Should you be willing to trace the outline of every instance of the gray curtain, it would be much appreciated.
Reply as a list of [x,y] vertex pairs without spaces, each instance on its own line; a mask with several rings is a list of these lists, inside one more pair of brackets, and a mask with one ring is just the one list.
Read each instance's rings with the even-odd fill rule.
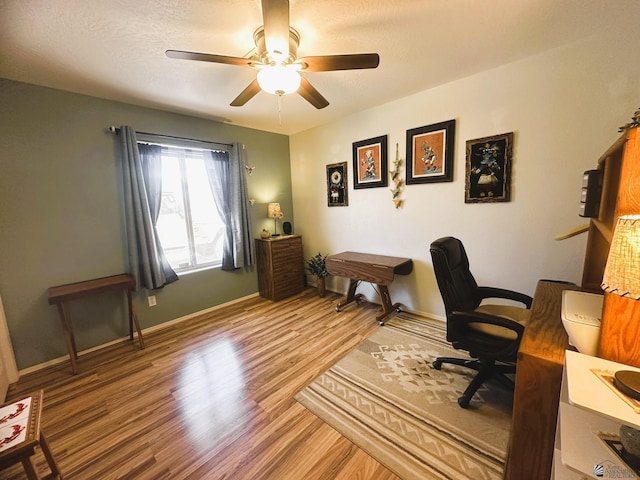
[[206,162],[209,183],[218,210],[225,223],[225,235],[223,247],[222,270],[232,270],[255,264],[255,249],[251,224],[245,170],[244,151],[241,144],[234,143],[229,152],[222,152],[212,151],[210,161]]
[[136,288],[141,286],[148,289],[156,289],[178,280],[178,276],[171,268],[163,252],[155,226],[160,212],[161,196],[161,147],[157,145],[138,145],[135,132],[130,126],[120,126],[121,154],[123,165],[123,184],[129,264],[129,270],[136,278]]

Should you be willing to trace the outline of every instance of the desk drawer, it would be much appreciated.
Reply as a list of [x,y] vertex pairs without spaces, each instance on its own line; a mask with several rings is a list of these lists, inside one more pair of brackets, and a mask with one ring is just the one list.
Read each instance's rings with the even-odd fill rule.
[[394,268],[383,265],[365,264],[359,262],[351,261],[345,261],[338,259],[333,259],[329,257],[326,262],[327,271],[332,275],[340,276],[372,283],[384,285],[388,285],[394,280]]

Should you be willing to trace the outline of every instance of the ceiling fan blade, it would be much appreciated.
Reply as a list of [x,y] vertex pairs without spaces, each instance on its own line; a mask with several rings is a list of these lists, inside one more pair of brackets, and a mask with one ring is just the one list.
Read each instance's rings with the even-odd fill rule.
[[289,54],[289,0],[262,0],[262,5],[264,28],[264,33],[266,49],[268,53],[275,53],[282,56],[283,60],[287,58]]
[[166,50],[166,56],[170,58],[201,61],[242,66],[253,66],[256,62],[251,59],[239,57],[235,57],[220,55],[193,52],[174,50]]
[[297,92],[301,96],[315,107],[315,108],[320,109],[324,108],[329,105],[329,102],[313,87],[309,81],[302,77],[300,86]]
[[295,63],[302,64],[302,70],[309,72],[315,72],[360,69],[367,69],[376,68],[379,64],[379,55],[376,53],[369,53],[367,54],[352,54],[338,55],[316,56],[309,56],[298,59]]
[[252,98],[261,90],[259,85],[257,79],[254,79],[231,103],[230,105],[236,107],[245,105],[248,101]]

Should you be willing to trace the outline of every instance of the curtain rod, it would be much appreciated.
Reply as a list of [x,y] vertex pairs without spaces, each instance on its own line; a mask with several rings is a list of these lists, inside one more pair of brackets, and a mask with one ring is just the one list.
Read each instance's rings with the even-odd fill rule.
[[[232,149],[233,145],[228,143],[199,140],[182,137],[173,136],[160,134],[144,132],[140,132],[136,131],[137,134],[154,136],[156,137],[172,139],[176,140],[180,140],[203,143],[215,145],[224,145]],[[112,133],[118,134],[120,132],[120,128],[118,128],[112,125],[107,128]]]

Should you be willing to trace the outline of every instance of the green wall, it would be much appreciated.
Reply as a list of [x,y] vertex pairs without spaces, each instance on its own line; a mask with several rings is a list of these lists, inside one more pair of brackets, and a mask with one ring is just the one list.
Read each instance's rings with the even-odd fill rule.
[[[118,139],[106,129],[111,126],[129,125],[140,131],[228,143],[244,143],[247,163],[257,167],[248,179],[249,195],[257,201],[252,209],[254,237],[264,228],[273,229],[273,222],[266,218],[266,202],[279,201],[285,214],[284,222],[293,219],[288,137],[217,122],[181,115],[0,79],[0,289],[18,367],[22,369],[67,355],[57,309],[47,303],[47,290],[51,286],[121,273],[127,270]],[[141,327],[146,328],[258,292],[255,268],[232,272],[215,269],[185,275],[176,283],[150,293],[145,290],[137,292],[134,300]],[[128,335],[126,307],[122,294],[107,293],[71,303],[71,313],[79,351]],[[157,306],[147,307],[146,294],[156,294]]]

